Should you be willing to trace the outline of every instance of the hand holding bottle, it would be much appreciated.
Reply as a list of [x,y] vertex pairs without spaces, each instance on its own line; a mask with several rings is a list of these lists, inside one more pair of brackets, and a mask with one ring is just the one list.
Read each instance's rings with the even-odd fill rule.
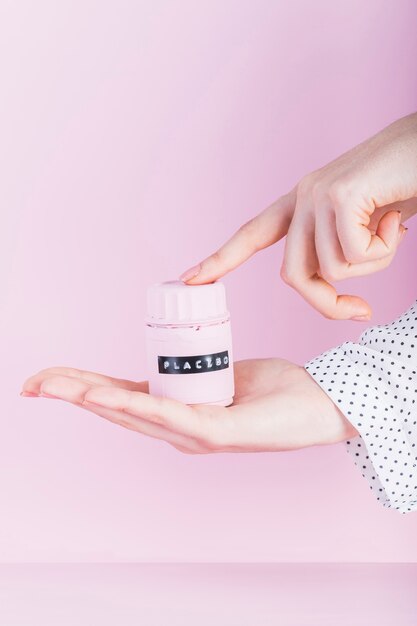
[[176,400],[149,395],[147,381],[137,382],[114,378],[92,372],[63,367],[49,368],[27,379],[23,386],[22,396],[52,397],[66,401],[120,425],[145,435],[165,441],[182,452],[190,454],[203,454],[219,452],[253,452],[290,450],[315,445],[337,443],[352,437],[358,433],[332,401],[304,368],[281,359],[270,358],[237,361],[234,365],[235,383],[234,404],[228,407],[201,404],[187,405]]

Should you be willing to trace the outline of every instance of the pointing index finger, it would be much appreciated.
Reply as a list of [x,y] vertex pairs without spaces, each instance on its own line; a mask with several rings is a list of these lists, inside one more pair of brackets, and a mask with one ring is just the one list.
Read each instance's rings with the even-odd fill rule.
[[233,234],[231,238],[216,251],[197,265],[184,272],[179,278],[188,284],[201,284],[214,281],[240,265],[258,251],[267,247],[277,242],[287,233],[291,219],[295,201],[295,189],[281,197],[258,215],[246,222]]

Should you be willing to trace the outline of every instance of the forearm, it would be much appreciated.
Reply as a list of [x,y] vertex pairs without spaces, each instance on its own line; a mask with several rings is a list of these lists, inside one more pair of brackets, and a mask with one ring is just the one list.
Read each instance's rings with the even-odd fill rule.
[[368,480],[378,500],[385,506],[394,508],[404,513],[417,509],[417,413],[416,409],[417,383],[417,302],[401,316],[389,324],[369,328],[361,336],[359,342],[347,342],[320,355],[306,364],[305,368],[355,428],[358,434],[345,441],[346,446],[362,473]]

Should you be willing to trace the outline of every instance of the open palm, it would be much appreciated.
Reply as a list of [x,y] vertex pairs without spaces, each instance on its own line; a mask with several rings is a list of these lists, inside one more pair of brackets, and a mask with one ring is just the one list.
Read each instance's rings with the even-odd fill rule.
[[228,407],[201,404],[187,405],[172,399],[149,395],[147,381],[136,382],[67,367],[56,367],[43,370],[27,379],[23,386],[22,395],[34,397],[50,397],[64,400],[127,428],[167,442],[182,452],[193,454],[220,452],[252,452],[289,450],[314,445],[340,442],[358,433],[304,368],[282,359],[268,358],[236,361],[234,365],[235,395],[233,404]]

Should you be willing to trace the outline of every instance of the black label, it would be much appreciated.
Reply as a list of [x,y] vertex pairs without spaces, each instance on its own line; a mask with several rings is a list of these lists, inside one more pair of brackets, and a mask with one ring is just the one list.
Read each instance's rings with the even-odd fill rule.
[[221,370],[229,367],[229,357],[227,349],[226,351],[206,355],[188,356],[158,356],[158,365],[159,373],[164,374],[179,374],[202,373]]

